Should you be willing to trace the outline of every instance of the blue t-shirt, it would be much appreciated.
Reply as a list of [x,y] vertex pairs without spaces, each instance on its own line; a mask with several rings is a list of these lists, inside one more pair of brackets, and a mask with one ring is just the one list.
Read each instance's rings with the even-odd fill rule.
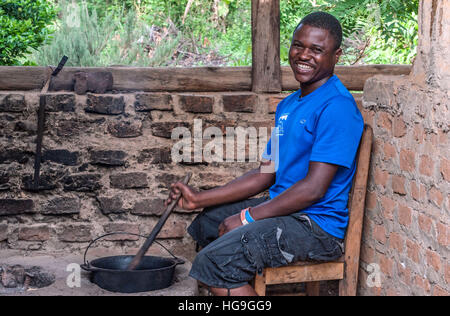
[[333,75],[327,82],[302,99],[300,90],[292,94],[280,102],[276,111],[275,121],[276,125],[262,158],[274,161],[276,166],[276,182],[270,189],[270,197],[273,198],[307,176],[310,161],[328,163],[340,166],[337,171],[324,197],[312,205],[298,212],[306,214],[320,226],[326,232],[343,240],[348,223],[348,197],[356,167],[355,159],[364,125],[363,119],[350,92],[346,89],[337,76]]

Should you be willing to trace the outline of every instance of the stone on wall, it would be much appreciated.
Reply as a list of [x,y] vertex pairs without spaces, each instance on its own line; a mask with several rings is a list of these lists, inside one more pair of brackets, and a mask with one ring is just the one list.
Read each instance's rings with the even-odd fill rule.
[[25,110],[27,106],[25,100],[24,95],[20,94],[0,94],[0,112],[21,112]]
[[64,177],[64,189],[68,191],[91,192],[100,189],[101,185],[100,181],[102,174],[75,174]]
[[86,112],[91,113],[110,115],[118,115],[124,113],[125,105],[124,96],[105,95],[101,95],[87,94],[87,103],[85,108],[84,108]]
[[138,112],[148,112],[152,110],[170,111],[173,109],[172,102],[172,97],[170,94],[152,93],[147,93],[143,94],[136,94],[136,100],[134,104],[135,110]]
[[124,173],[114,174],[110,175],[110,181],[111,187],[115,188],[124,189],[129,189],[144,188],[148,187],[147,173],[141,172],[131,172],[129,173]]
[[127,153],[123,151],[119,150],[91,150],[90,153],[90,163],[95,165],[114,166],[122,166],[124,165],[126,161]]
[[33,213],[34,211],[34,204],[33,200],[29,199],[15,199],[7,198],[5,199],[0,199],[0,216],[16,215],[29,213]]
[[56,94],[47,94],[42,97],[45,98],[45,108],[47,112],[74,112],[75,110],[76,105],[75,96],[74,94],[63,93],[60,93]]
[[47,215],[61,215],[78,214],[80,213],[81,205],[79,198],[73,197],[58,197],[50,200],[45,204],[41,213]]

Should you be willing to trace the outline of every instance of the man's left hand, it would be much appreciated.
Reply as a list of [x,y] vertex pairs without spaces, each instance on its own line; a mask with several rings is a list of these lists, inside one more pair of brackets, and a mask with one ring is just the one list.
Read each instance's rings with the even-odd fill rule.
[[219,226],[219,237],[232,230],[240,226],[242,226],[242,223],[240,217],[240,213],[233,215],[226,218]]

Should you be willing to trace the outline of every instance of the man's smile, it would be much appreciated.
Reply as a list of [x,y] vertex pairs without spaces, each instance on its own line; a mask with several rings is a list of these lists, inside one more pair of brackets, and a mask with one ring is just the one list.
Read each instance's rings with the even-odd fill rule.
[[296,70],[301,73],[306,73],[311,71],[314,70],[314,67],[308,64],[300,62],[296,62],[295,65]]

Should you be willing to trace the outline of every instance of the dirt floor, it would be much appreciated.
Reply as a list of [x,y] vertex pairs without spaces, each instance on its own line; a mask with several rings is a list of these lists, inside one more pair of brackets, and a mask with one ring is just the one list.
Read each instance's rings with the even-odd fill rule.
[[[148,292],[130,294],[116,293],[110,292],[102,289],[95,284],[91,283],[89,279],[89,272],[81,270],[78,285],[75,276],[76,271],[75,266],[83,263],[83,255],[57,253],[47,254],[33,254],[33,256],[25,256],[19,252],[6,250],[8,251],[0,251],[0,266],[7,266],[20,265],[26,268],[37,266],[41,267],[46,271],[54,275],[55,279],[54,283],[44,288],[37,288],[29,287],[20,291],[13,291],[13,289],[0,288],[4,292],[0,295],[13,296],[195,296],[199,294],[196,280],[192,279],[188,275],[191,265],[189,261],[177,266],[175,272],[175,279],[173,285],[165,289]],[[95,251],[90,255],[94,258],[116,255],[123,255],[123,253],[119,254],[112,254],[101,250]]]

